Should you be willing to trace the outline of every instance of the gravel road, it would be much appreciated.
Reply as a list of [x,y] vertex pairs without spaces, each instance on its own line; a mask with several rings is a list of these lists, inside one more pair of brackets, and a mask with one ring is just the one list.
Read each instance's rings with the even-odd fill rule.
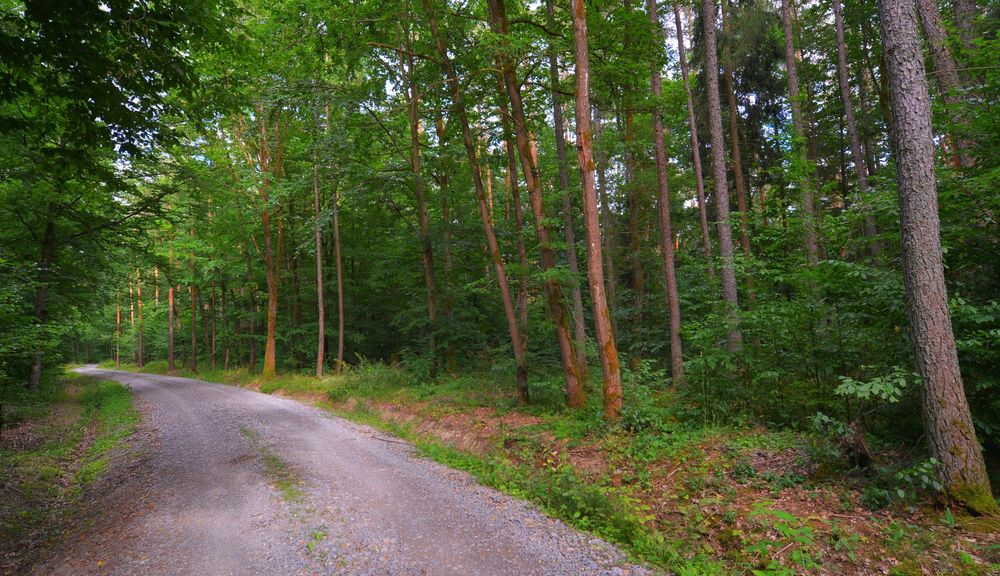
[[238,388],[190,379],[102,370],[89,365],[79,372],[125,383],[133,392],[145,420],[132,442],[133,454],[114,466],[89,508],[96,511],[70,531],[64,543],[34,568],[32,574],[221,575],[347,574],[352,575],[649,575],[646,569],[627,564],[622,554],[610,545],[542,515],[533,506],[477,484],[470,476],[417,456],[409,444],[294,401]]

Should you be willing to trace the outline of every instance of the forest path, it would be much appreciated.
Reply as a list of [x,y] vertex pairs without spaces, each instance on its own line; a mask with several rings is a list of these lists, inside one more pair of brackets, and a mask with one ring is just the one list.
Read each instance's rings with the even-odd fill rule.
[[183,378],[103,370],[87,365],[77,371],[129,385],[145,418],[126,464],[113,466],[102,494],[88,507],[93,511],[46,561],[34,567],[34,574],[183,574],[228,575],[257,574],[446,575],[599,575],[648,574],[647,570],[627,563],[616,548],[544,516],[532,506],[480,485],[468,475],[416,456],[409,444],[294,401],[230,386]]

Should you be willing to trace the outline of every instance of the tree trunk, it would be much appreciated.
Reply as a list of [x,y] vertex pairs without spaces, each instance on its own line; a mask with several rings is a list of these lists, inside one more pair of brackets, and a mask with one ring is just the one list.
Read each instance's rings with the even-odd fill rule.
[[730,351],[736,351],[741,347],[742,335],[739,329],[737,286],[733,258],[732,232],[730,224],[728,184],[727,180],[718,74],[719,69],[716,45],[715,12],[715,0],[703,0],[703,6],[704,45],[707,83],[706,90],[708,101],[712,156],[720,256],[723,299],[725,303],[727,320],[730,325],[727,340],[727,346]]
[[212,370],[215,370],[216,366],[216,310],[216,287],[215,280],[212,280],[211,284],[210,307],[209,305],[210,317],[210,365]]
[[260,125],[260,141],[258,155],[259,167],[264,176],[259,192],[262,208],[261,216],[264,244],[264,262],[268,295],[267,314],[266,318],[267,328],[262,378],[274,377],[276,373],[276,320],[278,308],[279,286],[279,259],[275,253],[273,233],[271,222],[272,214],[269,197],[269,189],[271,182],[272,159],[267,127],[268,119],[262,105],[257,106]]
[[498,84],[498,99],[507,165],[507,181],[510,190],[513,206],[519,263],[517,308],[523,342],[523,346],[527,347],[528,301],[528,272],[529,266],[525,241],[523,207],[520,195],[517,166],[517,154],[510,124],[511,115],[507,105],[507,99],[504,79],[502,73],[497,76]]
[[[600,198],[600,231],[602,231],[602,242],[605,271],[606,288],[607,298],[611,318],[613,333],[618,333],[617,312],[618,305],[616,288],[617,278],[613,255],[614,249],[614,230],[606,180],[607,156],[603,146],[596,150],[596,183]],[[593,110],[593,141],[602,142],[602,126],[600,110],[595,106]]]
[[136,274],[136,287],[137,309],[138,339],[137,354],[138,360],[137,364],[140,369],[144,367],[144,361],[143,320],[142,309],[143,305],[142,298],[142,288],[140,271],[137,267]]
[[120,346],[121,324],[121,310],[120,299],[117,289],[116,291],[116,319],[115,342],[115,348],[114,352],[116,369],[120,367]]
[[407,86],[406,93],[410,138],[410,167],[413,174],[413,184],[418,218],[424,276],[427,294],[427,305],[429,325],[428,344],[430,359],[430,377],[437,376],[438,356],[436,348],[436,334],[438,330],[437,291],[433,259],[433,249],[430,228],[430,222],[425,194],[425,185],[421,169],[420,146],[419,96],[414,71],[414,65],[409,26],[409,2],[404,2],[405,10],[404,16],[406,29],[404,33],[406,54],[402,56],[404,63],[403,69]]
[[[50,269],[54,257],[56,244],[55,225],[51,217],[53,206],[49,206],[50,218],[46,225],[38,268],[37,285],[35,292],[34,315],[36,325],[40,328],[44,326],[48,316],[47,304],[48,300],[48,284]],[[40,388],[44,354],[44,346],[39,341],[36,345],[29,381],[29,389],[36,394]]]
[[963,135],[968,125],[961,112],[964,99],[961,93],[963,87],[955,60],[948,45],[948,38],[935,0],[917,0],[920,18],[929,45],[932,63],[940,94],[945,104],[951,124],[951,136],[958,164],[963,167],[970,167],[974,165],[974,160],[970,154],[971,142]]
[[344,293],[342,266],[342,251],[340,235],[339,214],[339,194],[337,182],[334,182],[333,197],[333,226],[335,261],[337,288],[338,326],[337,357],[335,371],[338,375],[343,369],[344,364],[345,332],[345,316]]
[[859,200],[862,205],[863,223],[864,233],[869,243],[869,251],[874,258],[880,254],[880,247],[875,239],[877,232],[874,219],[863,198],[868,189],[868,175],[866,163],[860,140],[849,83],[846,52],[846,45],[843,21],[842,6],[840,0],[832,0],[838,47],[838,75],[841,98],[844,106],[847,129],[850,141],[854,166],[858,182],[858,190]]
[[954,23],[958,32],[964,50],[967,52],[974,50],[973,42],[980,36],[979,26],[977,20],[981,11],[977,4],[977,0],[953,0],[952,4],[954,16]]
[[[579,266],[577,257],[572,204],[569,192],[569,170],[567,157],[565,132],[566,126],[558,87],[559,79],[559,67],[557,53],[554,43],[550,41],[548,47],[549,68],[557,158],[559,173],[559,184],[562,200],[564,234],[567,247],[567,263],[573,279],[572,288],[572,295],[574,314],[574,334],[577,359],[577,367],[582,388],[588,377],[585,321],[581,289],[579,279]],[[550,29],[555,30],[553,0],[546,0],[547,23]]]
[[805,142],[808,138],[806,124],[801,105],[802,99],[797,72],[797,57],[794,44],[793,25],[791,0],[781,0],[785,45],[786,70],[793,124],[793,153],[797,159],[799,174],[799,184],[802,196],[802,216],[805,229],[804,243],[807,259],[811,265],[819,261],[819,252],[814,218],[815,214],[813,190],[806,166],[807,162]]
[[618,422],[621,414],[622,398],[621,377],[618,355],[605,293],[602,262],[601,238],[595,182],[593,151],[593,137],[591,133],[591,109],[589,95],[589,61],[585,0],[572,0],[572,17],[574,32],[576,75],[576,101],[577,147],[583,196],[583,206],[588,248],[588,278],[595,320],[595,329],[603,370],[603,399],[605,420],[610,423]]
[[314,240],[316,256],[316,281],[318,322],[317,335],[316,377],[321,378],[324,372],[325,350],[325,313],[323,277],[322,228],[320,220],[321,212],[317,150],[314,148],[312,156],[313,180],[314,232]]
[[175,368],[174,355],[174,319],[175,315],[174,292],[173,284],[168,287],[168,372],[173,373]]
[[[669,314],[669,328],[671,347],[671,374],[674,385],[684,384],[681,332],[681,322],[675,265],[675,258],[671,216],[671,202],[667,172],[667,159],[664,141],[664,132],[660,101],[662,93],[662,82],[659,61],[657,57],[651,73],[651,90],[654,101],[654,107],[652,111],[659,200],[659,206],[661,229],[661,248]],[[663,33],[657,13],[656,0],[647,0],[647,14],[654,31],[658,50],[663,41]]]
[[442,39],[437,20],[428,0],[422,0],[429,19],[433,36],[440,58],[440,62],[450,89],[455,113],[462,129],[464,144],[472,176],[483,227],[491,257],[496,273],[507,320],[516,366],[516,376],[519,399],[522,403],[527,403],[529,399],[526,357],[505,271],[504,261],[495,234],[485,196],[484,187],[477,158],[475,144],[458,78],[451,63],[447,48]]
[[702,252],[707,264],[707,269],[710,277],[714,277],[714,270],[705,196],[703,174],[693,96],[690,82],[686,52],[684,44],[684,31],[678,2],[674,1],[673,6],[677,36],[678,58],[680,65],[687,98],[688,121],[692,151],[693,168],[696,181],[696,193],[699,212]]
[[[733,167],[734,185],[737,197],[737,205],[740,213],[741,227],[741,247],[744,254],[748,259],[751,255],[751,249],[749,231],[749,215],[744,172],[742,164],[742,154],[739,135],[739,111],[735,95],[734,64],[730,43],[727,42],[723,64],[724,77],[726,85],[730,142],[730,148]],[[721,13],[723,30],[725,35],[730,35],[728,8],[730,0],[723,0]],[[753,283],[749,274],[747,278],[748,285]]]
[[[532,207],[539,248],[549,315],[555,326],[560,355],[563,366],[568,406],[574,408],[583,406],[585,402],[584,392],[577,365],[578,360],[569,324],[569,315],[566,309],[562,285],[549,273],[556,268],[556,256],[551,244],[551,233],[546,222],[543,194],[534,144],[527,127],[520,87],[514,66],[505,52],[501,52],[500,59],[502,76],[509,100],[515,132],[517,148]],[[492,28],[504,38],[508,33],[508,24],[502,0],[487,0]]]
[[964,391],[950,317],[943,269],[936,187],[930,101],[916,16],[912,0],[880,0],[879,5],[883,45],[893,105],[894,133],[899,198],[902,257],[907,307],[917,370],[924,382],[922,398],[925,430],[931,455],[940,462],[938,472],[948,495],[975,513],[997,513],[997,505],[991,494],[989,481]]

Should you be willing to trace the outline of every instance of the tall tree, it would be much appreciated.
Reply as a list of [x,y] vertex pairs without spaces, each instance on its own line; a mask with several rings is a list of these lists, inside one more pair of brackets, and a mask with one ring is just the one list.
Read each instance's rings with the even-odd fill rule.
[[622,389],[618,354],[605,292],[600,229],[595,182],[593,150],[593,136],[591,132],[591,114],[589,78],[589,62],[586,11],[584,0],[572,0],[571,8],[573,25],[576,72],[576,96],[575,113],[577,129],[577,149],[581,175],[584,217],[588,244],[588,279],[595,321],[595,329],[603,370],[603,399],[605,420],[612,423],[617,422],[621,414]]
[[716,6],[714,0],[702,0],[703,44],[705,59],[706,92],[708,104],[717,223],[721,264],[720,270],[723,298],[726,308],[726,316],[730,325],[727,338],[727,346],[730,351],[739,350],[742,342],[742,335],[739,329],[739,304],[733,254],[732,232],[730,222],[728,185],[726,168],[719,83],[719,68],[715,26]]
[[[658,196],[661,230],[661,248],[664,270],[664,278],[667,291],[667,302],[670,339],[671,375],[675,385],[683,384],[683,363],[681,333],[681,319],[675,265],[674,244],[671,217],[671,195],[668,182],[666,148],[664,142],[663,116],[661,111],[662,83],[660,58],[656,57],[653,63],[650,82],[653,99],[653,107],[652,111],[657,174]],[[650,22],[656,33],[653,38],[657,41],[655,48],[658,53],[663,43],[663,32],[657,13],[656,0],[647,0],[647,14]]]
[[810,137],[808,132],[806,118],[802,109],[803,95],[800,89],[797,68],[798,55],[794,43],[793,0],[781,0],[785,47],[786,70],[793,124],[793,152],[797,166],[798,185],[802,199],[802,217],[805,229],[804,244],[808,261],[813,264],[819,260],[819,252],[815,221],[815,213],[813,187],[807,167],[806,142]]
[[437,18],[429,0],[422,1],[431,26],[432,34],[439,56],[442,68],[451,93],[453,109],[461,128],[468,161],[478,202],[480,215],[490,254],[495,270],[507,320],[511,343],[515,360],[515,370],[519,399],[523,404],[529,401],[527,359],[508,283],[503,257],[498,244],[486,198],[485,191],[477,157],[475,139],[472,132],[461,87],[438,24]]
[[[559,177],[559,188],[562,198],[562,206],[564,235],[567,246],[567,263],[573,279],[571,290],[573,303],[575,348],[577,355],[577,365],[580,381],[585,383],[587,379],[586,331],[582,295],[579,279],[579,268],[577,255],[572,202],[569,191],[569,168],[566,147],[566,127],[563,115],[563,106],[559,88],[560,71],[557,52],[554,40],[550,37],[547,49],[548,55],[550,88]],[[546,0],[547,27],[551,30],[556,30],[554,14],[553,0]]]
[[[842,6],[840,0],[832,0],[837,40],[838,56],[838,77],[841,99],[843,103],[848,135],[850,142],[854,167],[858,182],[858,194],[862,203],[867,202],[863,198],[868,192],[868,172],[858,130],[848,75],[848,68]],[[869,243],[869,249],[873,257],[878,255],[881,247],[875,240],[877,232],[874,218],[867,206],[862,205],[863,219],[863,229]]]
[[714,266],[712,260],[711,238],[710,237],[704,188],[704,183],[694,102],[689,74],[685,45],[685,35],[678,2],[674,0],[673,7],[677,37],[678,59],[680,66],[686,94],[688,118],[688,122],[692,152],[693,167],[696,185],[696,196],[699,213],[702,252],[707,264],[707,268],[710,276],[714,276]]
[[[534,144],[529,132],[521,94],[520,85],[512,59],[504,46],[498,56],[501,66],[501,73],[510,103],[518,152],[534,216],[536,235],[538,239],[549,315],[555,325],[558,346],[563,367],[568,406],[573,407],[582,407],[585,401],[583,387],[577,365],[578,359],[574,347],[574,340],[569,327],[570,316],[567,311],[562,284],[550,274],[555,271],[556,259],[551,240],[551,233],[546,218],[540,174],[534,152]],[[492,29],[504,39],[509,34],[508,23],[503,0],[487,0]]]
[[930,101],[915,8],[913,0],[879,0],[883,49],[891,92],[900,216],[903,273],[912,343],[917,370],[923,381],[922,399],[925,430],[931,455],[940,462],[938,472],[948,495],[972,511],[979,513],[995,513],[999,510],[991,492],[989,480],[965,395],[948,305],[941,248]]
[[952,143],[955,149],[957,163],[964,167],[970,167],[975,163],[970,150],[971,145],[964,133],[967,123],[962,113],[964,97],[962,93],[963,87],[955,59],[948,44],[947,34],[935,0],[918,0],[919,14],[930,50],[935,75],[941,97],[945,104],[952,125],[951,130]]

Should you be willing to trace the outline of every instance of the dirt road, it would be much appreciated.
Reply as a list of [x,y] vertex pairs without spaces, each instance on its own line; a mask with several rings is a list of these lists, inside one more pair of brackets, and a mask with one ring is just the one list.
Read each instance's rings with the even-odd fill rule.
[[49,560],[34,567],[35,574],[220,575],[348,574],[353,575],[608,575],[647,574],[645,570],[625,563],[621,554],[611,546],[544,516],[530,505],[481,486],[470,477],[415,455],[412,446],[364,426],[356,425],[300,403],[239,388],[182,378],[110,371],[85,366],[80,372],[126,383],[132,390],[145,421],[133,442],[135,453],[112,471],[88,518],[74,529]]

